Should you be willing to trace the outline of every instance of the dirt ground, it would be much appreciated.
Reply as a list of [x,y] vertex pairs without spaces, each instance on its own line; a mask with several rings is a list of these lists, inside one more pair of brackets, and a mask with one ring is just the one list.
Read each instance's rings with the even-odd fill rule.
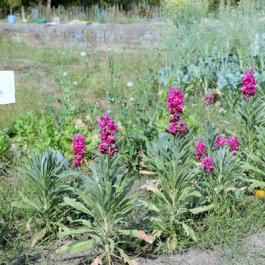
[[158,259],[150,260],[141,260],[139,263],[142,265],[240,265],[265,265],[265,232],[258,234],[254,235],[248,238],[243,246],[232,246],[225,248],[217,248],[213,250],[200,251],[195,249],[190,249],[185,253],[172,256],[168,257],[159,257]]
[[[265,265],[265,232],[263,232],[249,237],[242,244],[224,247],[216,247],[215,249],[202,251],[195,248],[190,248],[186,253],[169,256],[162,256],[145,259],[141,258],[137,260],[139,265]],[[34,264],[39,265],[43,264],[56,265],[84,265],[88,263],[84,261],[84,254],[78,255],[64,255],[60,257],[50,254],[49,257],[36,257],[32,259],[30,264]],[[20,265],[25,263],[20,259],[11,263],[11,265]]]

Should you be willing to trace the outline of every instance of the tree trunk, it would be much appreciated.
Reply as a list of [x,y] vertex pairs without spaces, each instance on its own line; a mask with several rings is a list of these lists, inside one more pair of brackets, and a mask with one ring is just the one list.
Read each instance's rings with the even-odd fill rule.
[[51,0],[47,0],[47,4],[46,11],[47,18],[49,18],[50,20],[51,16]]

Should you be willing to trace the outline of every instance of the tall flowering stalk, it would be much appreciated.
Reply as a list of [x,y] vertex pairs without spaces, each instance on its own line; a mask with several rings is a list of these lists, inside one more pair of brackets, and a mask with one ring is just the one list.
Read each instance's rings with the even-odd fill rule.
[[256,87],[257,85],[255,77],[253,76],[254,74],[254,69],[252,68],[246,73],[242,81],[244,85],[242,89],[244,99],[247,100],[251,97],[254,97],[256,94]]
[[183,110],[185,106],[185,97],[182,91],[181,91],[176,88],[173,88],[169,90],[169,94],[167,108],[169,109],[170,113],[170,118],[169,120],[170,124],[168,129],[169,131],[172,135],[176,135],[177,133],[181,136],[185,136],[188,133],[189,129],[182,117]]
[[80,134],[77,134],[74,138],[72,142],[73,146],[74,156],[75,154],[75,159],[73,163],[73,167],[81,167],[85,164],[86,160],[85,161],[86,149],[86,141],[85,137]]
[[112,120],[107,114],[102,116],[100,121],[101,135],[100,135],[102,142],[100,143],[99,150],[100,153],[110,155],[108,156],[112,156],[115,155],[118,151],[118,149],[115,144],[116,144],[116,140],[115,135],[119,130],[118,126],[115,124],[114,120]]

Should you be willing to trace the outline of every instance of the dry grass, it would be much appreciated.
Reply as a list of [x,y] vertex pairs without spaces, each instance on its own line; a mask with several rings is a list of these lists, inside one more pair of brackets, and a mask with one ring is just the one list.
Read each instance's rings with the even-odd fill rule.
[[83,57],[80,56],[81,49],[63,47],[59,48],[39,47],[30,47],[25,45],[0,42],[0,70],[14,70],[16,79],[16,104],[0,106],[1,118],[1,128],[8,126],[16,119],[18,115],[33,110],[38,110],[45,111],[48,105],[56,106],[61,96],[60,83],[60,78],[64,72],[70,73],[73,81],[78,83],[72,87],[76,100],[81,99],[86,103],[97,102],[104,99],[106,89],[110,86],[111,78],[109,62],[112,60],[114,64],[113,68],[115,85],[121,89],[126,89],[129,81],[133,82],[143,78],[150,69],[156,70],[164,64],[158,57],[158,52],[155,50],[148,50],[114,49],[113,47],[108,49],[85,49],[87,56]]

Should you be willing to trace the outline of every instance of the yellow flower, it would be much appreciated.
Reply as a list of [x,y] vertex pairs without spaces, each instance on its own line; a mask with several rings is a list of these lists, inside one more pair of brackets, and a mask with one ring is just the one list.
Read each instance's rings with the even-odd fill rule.
[[256,193],[256,197],[260,199],[264,198],[265,194],[265,191],[263,190],[257,190]]

